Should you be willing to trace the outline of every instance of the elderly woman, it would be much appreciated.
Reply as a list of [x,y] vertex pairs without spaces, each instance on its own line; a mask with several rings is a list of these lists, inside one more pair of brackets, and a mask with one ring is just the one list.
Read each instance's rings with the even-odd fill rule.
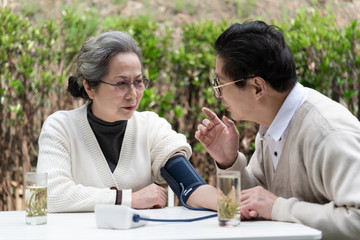
[[[164,119],[152,112],[136,112],[144,92],[149,83],[144,77],[140,51],[134,39],[126,33],[117,31],[102,34],[84,43],[78,56],[76,75],[69,78],[68,91],[76,98],[82,97],[88,101],[78,109],[67,111],[58,111],[47,118],[42,128],[39,140],[38,172],[48,172],[49,177],[48,196],[48,208],[50,212],[93,211],[96,204],[120,204],[139,209],[165,206],[167,199],[167,189],[159,185],[167,181],[179,198],[192,207],[216,209],[216,189],[205,183],[189,162],[192,151],[184,136],[172,130],[171,125]],[[203,198],[204,194],[214,196],[210,198]]]

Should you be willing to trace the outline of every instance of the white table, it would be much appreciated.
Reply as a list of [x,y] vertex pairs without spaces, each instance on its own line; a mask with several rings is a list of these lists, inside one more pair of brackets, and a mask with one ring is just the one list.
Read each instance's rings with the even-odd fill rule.
[[[100,229],[96,228],[95,213],[68,213],[48,214],[48,223],[45,225],[31,226],[25,224],[25,212],[21,211],[10,211],[8,212],[0,212],[0,240],[11,239],[27,240],[28,239],[40,240],[45,239],[73,240],[90,239],[118,240],[131,239],[205,239],[321,239],[321,231],[299,224],[270,221],[242,221],[238,227],[226,228],[218,226],[217,217],[195,222],[183,223],[169,223],[149,222],[144,226],[127,230],[120,230]],[[182,207],[168,207],[161,209],[143,210],[139,211],[152,218],[163,218],[167,219],[188,218],[194,218],[214,214],[214,212],[200,211],[192,211]]]

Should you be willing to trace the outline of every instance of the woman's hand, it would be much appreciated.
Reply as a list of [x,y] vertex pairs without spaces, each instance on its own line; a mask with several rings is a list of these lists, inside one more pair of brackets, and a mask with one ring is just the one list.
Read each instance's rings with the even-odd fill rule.
[[132,193],[132,198],[131,207],[137,209],[143,209],[154,208],[152,207],[158,208],[165,207],[167,200],[167,198],[168,190],[165,188],[155,184],[151,184],[144,188]]
[[224,169],[232,166],[235,161],[237,157],[239,144],[239,134],[235,126],[234,122],[230,120],[224,116],[222,122],[215,113],[210,110],[206,108],[201,109],[209,119],[204,119],[200,125],[199,125],[195,134],[195,138],[200,141],[209,153],[217,163],[219,167]]

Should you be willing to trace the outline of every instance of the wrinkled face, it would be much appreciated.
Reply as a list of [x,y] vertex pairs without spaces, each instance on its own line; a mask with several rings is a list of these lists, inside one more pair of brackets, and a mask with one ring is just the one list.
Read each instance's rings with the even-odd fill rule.
[[[235,83],[225,86],[221,87],[221,96],[218,98],[222,100],[222,104],[231,114],[231,118],[236,121],[245,120],[249,120],[249,117],[252,111],[252,107],[254,102],[249,85],[248,83],[244,88],[238,88]],[[222,71],[224,63],[223,59],[217,56],[216,59],[215,73],[217,76],[219,81],[219,85],[220,85],[232,82],[233,80],[228,77],[224,75]]]
[[[92,108],[93,114],[98,118],[104,121],[111,122],[122,120],[127,120],[131,118],[134,112],[138,107],[143,94],[144,89],[138,89],[138,85],[130,84],[130,87],[127,83],[137,83],[142,81],[142,72],[140,60],[135,53],[123,53],[114,56],[110,59],[108,69],[108,74],[101,79],[102,83],[95,89],[92,89],[89,97],[93,100]],[[120,84],[127,87],[123,89],[108,84]]]

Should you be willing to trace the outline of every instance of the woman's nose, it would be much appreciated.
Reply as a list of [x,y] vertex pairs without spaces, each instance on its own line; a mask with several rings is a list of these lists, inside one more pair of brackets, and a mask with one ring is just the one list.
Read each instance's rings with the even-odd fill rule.
[[132,97],[135,96],[136,98],[137,94],[136,89],[134,85],[135,84],[130,84],[128,87],[127,95]]

